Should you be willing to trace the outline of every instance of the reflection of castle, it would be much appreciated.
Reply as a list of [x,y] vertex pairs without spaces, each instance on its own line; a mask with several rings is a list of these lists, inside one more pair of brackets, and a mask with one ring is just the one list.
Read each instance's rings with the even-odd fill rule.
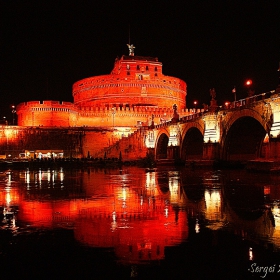
[[[178,171],[149,172],[136,168],[129,168],[129,172],[116,170],[97,171],[69,173],[64,174],[63,170],[54,170],[20,173],[20,178],[11,178],[11,174],[3,175],[7,179],[0,187],[0,202],[2,206],[4,218],[10,218],[10,226],[11,230],[17,230],[16,222],[25,223],[35,227],[43,227],[51,229],[61,227],[73,230],[76,240],[88,246],[113,248],[119,260],[133,262],[163,259],[165,246],[174,246],[187,239],[191,231],[200,232],[200,227],[205,225],[212,230],[218,230],[225,226],[229,230],[233,229],[236,234],[249,238],[251,234],[267,238],[277,247],[279,247],[279,210],[277,205],[272,209],[276,224],[272,223],[271,211],[265,211],[260,216],[248,211],[249,216],[244,212],[239,212],[234,198],[239,194],[246,197],[250,197],[250,190],[246,193],[243,188],[235,188],[236,192],[230,196],[226,195],[223,188],[211,188],[195,184],[189,176],[190,184],[182,188]],[[259,198],[263,197],[263,187],[254,187],[253,192],[259,194],[251,198],[250,205],[259,205]],[[272,199],[279,199],[279,190],[278,186],[270,186],[269,193]],[[195,225],[191,223],[192,218],[196,218]],[[13,211],[18,210],[18,214],[14,215]],[[23,184],[21,187],[17,180]]]
[[104,127],[109,126],[135,127],[136,125],[149,124],[153,117],[155,123],[171,119],[173,112],[172,108],[173,104],[177,105],[179,111],[185,109],[186,101],[186,83],[178,78],[163,75],[162,70],[162,63],[156,58],[150,57],[134,56],[134,52],[130,52],[129,56],[124,55],[120,59],[116,59],[114,67],[112,71],[109,75],[105,75],[86,78],[73,84],[73,93],[74,103],[69,102],[47,101],[32,101],[19,104],[16,111],[18,115],[18,125],[23,126],[100,126]]
[[[188,238],[188,228],[187,215],[185,211],[174,210],[173,204],[181,201],[177,180],[171,181],[172,191],[166,193],[162,193],[155,178],[155,174],[147,173],[143,170],[137,172],[131,169],[131,173],[120,174],[118,170],[111,171],[109,183],[104,184],[106,176],[103,171],[97,171],[91,174],[81,173],[76,175],[77,181],[67,178],[62,171],[42,171],[21,173],[22,183],[25,183],[28,199],[23,195],[19,197],[16,192],[10,199],[19,206],[19,212],[16,219],[22,223],[26,223],[34,227],[43,227],[52,229],[56,227],[63,227],[74,230],[75,239],[88,246],[113,248],[118,258],[122,261],[134,262],[163,259],[165,246],[173,246],[180,243]],[[72,198],[64,199],[59,199],[59,195],[67,188],[71,189],[71,183],[75,189],[70,194],[66,191]],[[6,199],[5,190],[0,193],[1,202],[5,204]],[[83,184],[83,190],[78,190],[76,184]],[[93,181],[91,176],[95,177],[93,189]]]

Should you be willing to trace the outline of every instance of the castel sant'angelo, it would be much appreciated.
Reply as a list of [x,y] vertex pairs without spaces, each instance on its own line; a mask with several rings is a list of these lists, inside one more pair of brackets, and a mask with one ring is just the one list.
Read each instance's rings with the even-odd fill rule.
[[48,126],[79,127],[83,126],[106,127],[126,127],[131,128],[143,125],[149,125],[152,119],[156,124],[172,119],[172,106],[176,104],[179,112],[186,108],[186,83],[178,78],[166,76],[162,73],[162,63],[157,58],[140,56],[134,56],[134,45],[128,45],[129,49],[129,55],[123,55],[120,59],[116,59],[113,69],[110,74],[86,78],[78,81],[74,83],[72,93],[74,102],[42,101],[31,101],[22,103],[17,106],[18,122],[18,126]]
[[[139,133],[139,129],[147,126],[161,124],[171,120],[176,109],[176,114],[182,116],[189,114],[186,105],[187,86],[184,81],[175,77],[167,76],[162,73],[162,63],[155,57],[137,56],[133,53],[135,48],[132,44],[128,44],[129,54],[116,59],[113,69],[110,74],[91,77],[74,82],[72,91],[73,102],[54,101],[50,100],[44,101],[30,101],[17,104],[16,111],[18,117],[17,142],[16,148],[11,151],[11,147],[7,146],[5,153],[12,153],[12,157],[24,152],[28,155],[31,150],[34,157],[47,157],[51,156],[68,157],[101,157],[104,150],[122,139],[130,137],[134,134]],[[138,143],[134,151],[140,155],[145,152]],[[133,145],[127,143],[127,147],[136,146],[137,136],[135,136]],[[10,145],[13,141],[8,141]]]

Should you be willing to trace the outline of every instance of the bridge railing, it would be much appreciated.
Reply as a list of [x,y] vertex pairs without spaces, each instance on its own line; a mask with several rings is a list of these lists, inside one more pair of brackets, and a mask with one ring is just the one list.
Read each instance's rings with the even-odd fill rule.
[[267,92],[256,95],[235,101],[232,102],[226,105],[224,105],[223,109],[231,109],[238,108],[249,105],[250,104],[266,99],[271,97],[271,95],[275,93],[275,90],[273,90],[268,92]]
[[200,117],[205,113],[203,112],[198,112],[196,113],[182,117],[181,119],[180,117],[180,122],[184,122],[196,119]]
[[[254,103],[271,97],[271,95],[275,94],[275,90],[274,90],[256,95],[228,103],[227,105],[221,106],[217,108],[218,110],[223,109],[221,110],[235,109],[250,105]],[[179,123],[184,123],[199,118],[204,115],[204,114],[209,112],[208,110],[196,112],[192,114],[185,116],[184,116],[179,119]],[[157,128],[166,127],[175,123],[172,121],[166,121],[166,122],[159,124],[155,125],[154,128]],[[147,130],[151,127],[146,127]]]

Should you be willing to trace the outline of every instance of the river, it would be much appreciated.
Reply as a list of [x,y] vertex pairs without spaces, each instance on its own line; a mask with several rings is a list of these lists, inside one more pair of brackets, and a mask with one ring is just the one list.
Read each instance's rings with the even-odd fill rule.
[[1,225],[0,240],[1,279],[127,279],[131,278],[142,279],[264,279],[280,278],[280,175],[253,173],[242,170],[189,169],[182,167],[162,167],[151,169],[124,166],[120,169],[100,169],[96,168],[74,169],[3,170],[0,174]]

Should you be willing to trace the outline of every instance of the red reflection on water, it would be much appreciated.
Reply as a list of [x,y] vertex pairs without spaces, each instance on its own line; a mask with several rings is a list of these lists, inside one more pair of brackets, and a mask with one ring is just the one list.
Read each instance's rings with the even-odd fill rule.
[[[188,237],[188,224],[186,211],[179,210],[178,205],[182,203],[182,196],[179,183],[175,180],[170,180],[169,191],[162,193],[156,179],[155,174],[146,174],[143,170],[142,174],[127,174],[112,176],[105,182],[103,174],[94,174],[94,179],[86,173],[81,175],[85,188],[86,198],[80,198],[65,200],[25,200],[21,200],[19,204],[20,211],[17,219],[36,227],[47,227],[51,228],[72,225],[75,237],[78,241],[87,246],[114,248],[116,255],[121,261],[133,263],[143,260],[155,260],[164,258],[164,247],[178,245]],[[93,186],[92,179],[95,183]]]

